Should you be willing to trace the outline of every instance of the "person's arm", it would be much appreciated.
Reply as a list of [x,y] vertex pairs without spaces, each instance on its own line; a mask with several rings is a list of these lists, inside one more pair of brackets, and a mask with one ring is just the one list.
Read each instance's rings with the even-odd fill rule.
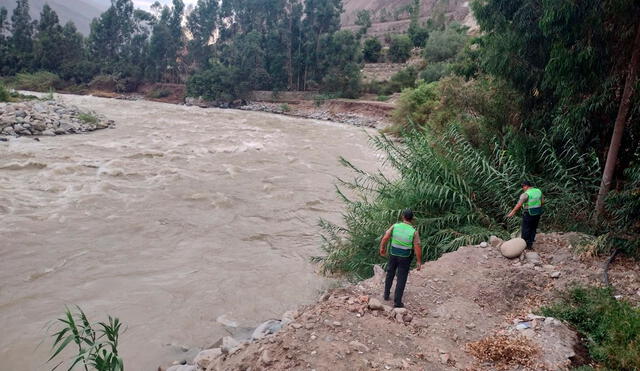
[[525,192],[519,199],[518,203],[516,205],[508,215],[507,213],[507,217],[513,217],[517,211],[521,208],[525,201],[527,200],[528,196]]
[[414,251],[416,255],[417,266],[417,270],[420,271],[421,270],[422,262],[422,251],[420,239],[419,235],[417,230],[416,229],[413,240],[413,245]]
[[379,252],[381,256],[386,256],[386,247],[391,237],[393,226],[391,226],[385,233],[380,243],[380,247]]

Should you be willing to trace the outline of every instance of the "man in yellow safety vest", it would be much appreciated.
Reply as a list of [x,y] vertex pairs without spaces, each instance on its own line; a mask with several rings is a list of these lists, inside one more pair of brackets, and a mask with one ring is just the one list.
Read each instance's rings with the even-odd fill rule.
[[387,243],[391,240],[384,293],[384,299],[389,301],[390,291],[397,270],[397,278],[394,299],[394,307],[404,307],[402,299],[411,263],[414,251],[417,259],[417,270],[421,270],[422,254],[418,232],[412,225],[413,217],[413,212],[409,209],[405,209],[402,214],[402,222],[394,224],[387,230],[380,243],[380,256],[387,256]]
[[526,245],[527,249],[532,249],[535,240],[536,232],[539,222],[541,216],[543,211],[542,207],[544,203],[543,195],[541,190],[532,186],[530,182],[526,181],[522,183],[523,192],[520,196],[517,204],[507,216],[512,218],[518,210],[522,207],[524,208],[523,215],[521,233],[522,238],[526,241]]

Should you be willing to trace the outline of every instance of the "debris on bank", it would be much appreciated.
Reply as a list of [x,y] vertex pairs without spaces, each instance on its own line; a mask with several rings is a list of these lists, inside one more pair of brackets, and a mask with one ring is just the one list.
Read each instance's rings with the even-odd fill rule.
[[[581,349],[579,338],[574,331],[558,319],[537,315],[538,309],[553,300],[559,291],[574,283],[597,285],[600,279],[599,262],[580,258],[572,244],[573,234],[540,234],[534,251],[521,251],[518,256],[510,259],[503,256],[503,247],[520,246],[520,241],[505,243],[495,236],[480,245],[463,247],[423,266],[422,271],[411,271],[403,299],[407,308],[391,308],[391,302],[382,299],[384,272],[378,265],[374,270],[374,277],[351,286],[332,290],[324,294],[317,303],[286,312],[281,318],[267,321],[256,328],[249,339],[224,338],[214,348],[201,351],[190,364],[170,366],[167,371],[288,370],[513,370],[560,370],[582,365],[585,360],[575,352]],[[629,282],[629,271],[613,269],[611,273],[616,281],[624,277],[629,286],[640,287],[640,278],[637,274]]]
[[115,127],[113,120],[107,120],[93,112],[83,112],[76,107],[67,105],[54,100],[43,101],[35,100],[16,103],[0,103],[0,136],[29,136],[33,135],[50,136],[85,133],[96,130]]

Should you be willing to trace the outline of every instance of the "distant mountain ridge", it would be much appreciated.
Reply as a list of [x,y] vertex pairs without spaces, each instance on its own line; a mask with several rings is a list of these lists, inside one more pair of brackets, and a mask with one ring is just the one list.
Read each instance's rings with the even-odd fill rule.
[[[46,2],[58,15],[62,24],[72,21],[81,33],[88,35],[90,30],[90,24],[93,18],[97,17],[111,5],[111,0],[29,0],[30,10],[30,14],[33,20],[39,19],[41,10]],[[9,18],[16,4],[16,0],[0,0],[0,7],[4,7],[9,10]]]

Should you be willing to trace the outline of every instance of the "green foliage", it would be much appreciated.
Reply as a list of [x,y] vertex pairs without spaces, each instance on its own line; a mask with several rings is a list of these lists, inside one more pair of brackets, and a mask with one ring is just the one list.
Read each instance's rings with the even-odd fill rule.
[[4,84],[0,82],[0,102],[9,102],[11,97],[9,90],[6,88]]
[[187,82],[187,93],[189,96],[200,97],[210,101],[217,101],[228,102],[243,96],[247,92],[240,89],[242,88],[238,85],[237,70],[231,67],[227,67],[219,63],[212,64],[210,68],[192,75]]
[[284,103],[280,105],[280,110],[285,113],[289,112],[291,111],[291,107],[286,103]]
[[468,39],[466,32],[466,28],[453,25],[451,25],[442,31],[435,31],[431,32],[423,50],[423,57],[429,62],[443,62],[454,58],[464,47]]
[[99,119],[94,115],[90,113],[81,113],[78,115],[78,119],[88,124],[95,124],[99,122]]
[[376,100],[378,101],[385,102],[383,101],[388,101],[390,98],[390,96],[386,95],[381,95],[377,96]]
[[[353,181],[340,180],[340,186],[350,192],[337,191],[346,204],[342,226],[323,221],[323,248],[327,255],[319,259],[329,271],[345,272],[362,278],[372,275],[372,265],[384,262],[377,249],[382,234],[390,225],[398,220],[401,210],[410,206],[416,215],[415,224],[421,236],[424,257],[431,260],[459,247],[484,241],[492,234],[505,237],[518,228],[519,221],[505,217],[517,199],[521,179],[531,179],[544,190],[549,202],[545,216],[545,224],[551,227],[566,224],[566,215],[581,215],[589,202],[594,177],[587,166],[590,156],[576,156],[569,147],[565,153],[550,152],[548,140],[543,141],[531,157],[546,167],[542,173],[533,173],[513,148],[493,139],[489,150],[479,149],[463,136],[458,127],[452,125],[442,135],[426,131],[405,131],[404,144],[398,144],[384,136],[372,138],[373,145],[385,154],[386,161],[400,176],[396,179],[390,179],[380,173],[371,174],[357,168],[343,158],[342,163],[354,170],[355,177]],[[424,94],[433,93],[434,85],[428,85]]]
[[369,10],[359,10],[356,14],[356,19],[355,24],[361,27],[358,31],[358,35],[365,35],[369,27],[371,27],[372,22],[371,19],[371,15]]
[[420,74],[420,79],[427,83],[434,82],[439,80],[446,76],[448,76],[451,72],[451,64],[446,62],[434,62],[436,63],[431,63],[426,66],[424,70]]
[[[62,327],[52,336],[55,338],[49,362],[57,357],[69,346],[76,347],[77,354],[69,361],[70,365],[68,371],[77,366],[82,366],[86,371],[90,368],[99,371],[124,371],[123,361],[118,352],[118,344],[122,325],[118,318],[109,317],[107,322],[90,323],[81,308],[77,307],[74,314],[68,307],[63,318],[57,319]],[[58,367],[64,362],[60,362],[54,368]]]
[[62,87],[62,82],[59,77],[59,76],[53,73],[44,71],[40,71],[35,73],[18,73],[13,80],[13,88],[20,90],[26,90],[42,92],[46,92],[52,89],[56,89]]
[[551,306],[542,309],[542,313],[546,316],[552,316],[566,321],[576,328],[584,337],[590,355],[598,362],[609,368],[616,370],[638,370],[640,363],[640,310],[634,307],[627,302],[616,300],[612,295],[612,290],[607,288],[587,287],[574,287],[564,294],[560,301]]
[[375,37],[367,39],[364,43],[363,49],[363,53],[364,61],[370,63],[374,63],[378,62],[381,56],[382,46],[381,42]]
[[407,61],[411,55],[411,51],[413,47],[411,40],[407,35],[393,35],[390,42],[389,46],[388,55],[390,60],[395,63],[403,63]]
[[401,124],[408,123],[419,125],[425,125],[429,120],[430,116],[440,103],[440,98],[437,83],[431,83],[429,84],[423,83],[414,89],[407,89],[402,92],[396,109],[393,114],[394,121]]
[[172,91],[170,89],[164,88],[160,88],[152,90],[148,93],[148,97],[155,99],[159,99],[168,97],[172,95]]

